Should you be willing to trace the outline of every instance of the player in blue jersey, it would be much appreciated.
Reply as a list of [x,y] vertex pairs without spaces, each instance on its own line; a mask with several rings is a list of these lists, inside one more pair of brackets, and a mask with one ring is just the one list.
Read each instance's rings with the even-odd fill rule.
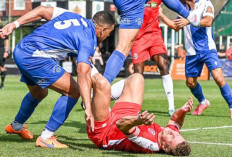
[[[118,44],[110,57],[107,62],[105,71],[104,75],[110,83],[111,83],[118,74],[120,71],[130,51],[133,44],[133,42],[137,34],[138,33],[143,21],[144,11],[144,3],[148,2],[146,1],[148,0],[113,0],[113,1],[117,8],[120,15],[119,36]],[[173,10],[178,13],[185,18],[187,18],[193,25],[197,26],[199,25],[199,21],[200,20],[195,17],[196,12],[190,12],[181,4],[179,0],[162,0],[165,5],[169,8]],[[204,9],[200,6],[197,11],[202,10]],[[154,3],[153,5],[158,5]]]
[[[94,53],[97,46],[97,41],[103,41],[111,32],[114,29],[115,21],[112,15],[107,12],[103,11],[96,13],[91,21],[79,15],[60,8],[44,7],[40,6],[21,17],[16,21],[7,25],[2,29],[0,31],[0,37],[4,38],[12,33],[14,29],[26,23],[43,19],[46,19],[48,22],[37,29],[19,42],[14,51],[14,59],[22,75],[21,80],[23,82],[28,86],[29,92],[22,101],[20,109],[16,116],[14,121],[5,128],[6,132],[11,133],[18,134],[25,139],[33,139],[33,134],[23,127],[23,125],[33,112],[36,107],[48,94],[48,88],[62,94],[56,103],[51,116],[43,132],[37,139],[35,146],[57,148],[67,148],[67,145],[59,143],[53,135],[56,130],[63,124],[72,109],[78,100],[79,96],[81,96],[86,105],[86,120],[90,123],[92,131],[94,128],[94,120],[92,114],[90,103],[91,75],[91,65],[90,61]],[[77,55],[77,77],[78,85],[76,82],[62,67],[57,64],[57,61],[66,57],[69,52]]]
[[200,19],[200,27],[193,27],[188,21],[183,18],[180,18],[174,21],[171,20],[162,13],[162,10],[160,13],[160,19],[170,27],[178,31],[179,29],[183,28],[185,36],[185,47],[187,51],[186,63],[185,66],[186,84],[190,89],[193,94],[198,100],[200,103],[194,111],[192,115],[201,115],[204,109],[209,107],[210,103],[204,96],[200,85],[197,81],[197,77],[200,77],[204,62],[206,64],[218,86],[219,86],[222,95],[228,104],[230,111],[230,118],[232,118],[232,99],[231,90],[229,86],[224,79],[220,61],[218,57],[213,35],[212,25],[214,17],[214,8],[210,0],[182,0],[184,6],[190,10],[195,10],[202,5],[205,9],[197,14]]

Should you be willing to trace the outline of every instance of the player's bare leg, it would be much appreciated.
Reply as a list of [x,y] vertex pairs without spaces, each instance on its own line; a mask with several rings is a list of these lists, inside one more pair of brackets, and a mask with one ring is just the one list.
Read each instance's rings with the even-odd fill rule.
[[186,77],[186,84],[189,88],[194,96],[197,98],[200,103],[193,112],[192,114],[195,115],[201,115],[203,111],[204,110],[209,107],[210,103],[204,96],[203,93],[201,86],[197,81],[197,77]]
[[142,63],[137,63],[133,65],[134,69],[134,73],[139,73],[143,75],[144,69],[144,62],[140,62]]
[[68,116],[70,112],[76,103],[78,99],[80,96],[78,86],[76,82],[71,76],[71,75],[66,72],[65,74],[54,83],[47,88],[49,88],[62,94],[63,95],[59,98],[54,107],[53,112],[48,122],[45,127],[44,131],[42,132],[41,136],[38,137],[36,142],[36,146],[42,147],[59,148],[67,148],[68,146],[57,141],[57,139],[53,136],[55,131],[62,125]]
[[[115,50],[112,54],[108,60],[106,64],[106,67],[104,75],[110,83],[111,83],[118,74],[124,64],[124,62],[130,51],[132,47],[134,40],[136,36],[139,31],[139,29],[119,29],[119,40],[118,45],[117,45]],[[113,69],[115,70],[112,70]]]
[[231,90],[229,86],[225,81],[223,74],[222,68],[217,68],[213,70],[212,69],[211,73],[215,81],[219,87],[221,91],[222,96],[223,96],[227,103],[230,109],[230,118],[232,118],[232,99]]
[[140,74],[133,74],[126,79],[124,89],[122,93],[122,94],[117,101],[118,102],[129,102],[138,104],[142,105],[144,93],[144,79],[142,75]]
[[159,69],[161,77],[162,77],[163,87],[165,91],[165,95],[166,94],[169,106],[168,111],[169,109],[168,115],[171,116],[172,116],[175,110],[174,101],[173,85],[173,81],[169,73],[169,67],[168,58],[166,54],[160,54],[152,56],[152,60],[155,61]]
[[111,94],[110,89],[110,85],[106,78],[104,78],[100,73],[96,74],[92,77],[93,95],[92,101],[91,105],[92,111],[94,118],[95,121],[103,121],[107,118],[109,114],[110,100]]

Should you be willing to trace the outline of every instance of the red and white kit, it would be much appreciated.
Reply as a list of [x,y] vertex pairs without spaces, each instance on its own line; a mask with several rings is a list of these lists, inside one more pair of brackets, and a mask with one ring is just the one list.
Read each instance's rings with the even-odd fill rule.
[[[115,104],[111,111],[109,116],[105,121],[101,122],[96,122],[95,120],[95,127],[94,132],[91,132],[88,125],[86,129],[88,136],[93,142],[96,146],[101,148],[103,149],[107,149],[125,151],[139,153],[154,153],[160,151],[160,146],[158,143],[158,134],[163,130],[161,126],[155,123],[151,125],[143,125],[137,126],[135,131],[130,135],[126,135],[118,129],[116,125],[116,121],[126,116],[137,116],[141,109],[141,105],[125,102],[120,102]],[[168,125],[167,127],[171,128],[172,130],[177,131],[179,132],[178,128],[174,125]]]
[[145,10],[143,24],[136,38],[132,47],[133,64],[140,63],[145,61],[149,59],[154,55],[161,54],[167,54],[167,52],[162,36],[162,32],[159,26],[159,17],[158,19],[159,13],[159,7],[162,2],[162,0],[152,0],[147,3]]

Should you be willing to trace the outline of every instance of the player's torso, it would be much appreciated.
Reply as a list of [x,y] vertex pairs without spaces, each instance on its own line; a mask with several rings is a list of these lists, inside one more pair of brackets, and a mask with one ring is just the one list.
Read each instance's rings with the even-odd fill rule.
[[144,34],[151,32],[154,32],[161,35],[161,30],[159,26],[159,17],[158,19],[159,13],[159,7],[162,2],[162,0],[150,0],[152,1],[147,1],[149,2],[145,4],[145,10],[144,15],[143,24],[137,36],[137,38],[139,38]]
[[24,38],[20,43],[19,47],[26,49],[31,49],[34,56],[48,57],[55,58],[59,60],[67,56],[67,53],[76,53],[77,55],[80,45],[81,44],[87,44],[92,45],[93,50],[92,55],[94,54],[94,45],[96,45],[97,41],[95,33],[95,28],[92,22],[76,14],[68,12],[66,12],[48,22],[37,29],[31,34]]
[[[199,53],[206,53],[212,51],[216,51],[216,46],[214,40],[213,31],[212,27],[195,27],[189,24],[182,29],[184,29],[185,39],[185,47],[187,52],[187,56],[195,55]],[[207,4],[212,2],[205,0],[197,0],[195,3],[194,10],[197,10],[200,6],[204,5],[205,10],[200,11],[197,15],[200,19],[204,17],[206,13],[214,10],[213,8],[209,8],[211,5],[210,6]]]
[[159,133],[162,129],[159,125],[155,124],[153,125],[148,125],[150,126],[143,125],[136,128],[135,136],[131,137],[126,137],[121,131],[117,129],[116,125],[109,128],[111,129],[106,132],[106,134],[103,143],[103,148],[108,149],[118,150],[125,151],[140,153],[152,153],[157,152],[161,149],[160,148],[158,144],[158,135]]

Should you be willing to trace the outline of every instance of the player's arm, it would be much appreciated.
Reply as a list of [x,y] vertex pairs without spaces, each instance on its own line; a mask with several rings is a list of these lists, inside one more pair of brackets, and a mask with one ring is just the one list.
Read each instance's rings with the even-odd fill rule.
[[116,122],[116,126],[117,126],[119,130],[121,130],[124,134],[129,135],[134,132],[135,128],[135,126],[141,125],[143,124],[147,125],[151,125],[153,122],[155,118],[155,115],[152,113],[148,113],[148,111],[144,111],[143,113],[138,115],[139,116],[127,116],[123,117],[119,120]]
[[91,76],[91,66],[88,64],[83,62],[79,62],[77,65],[77,80],[79,87],[80,93],[82,100],[83,101],[85,105],[85,109],[86,121],[90,123],[92,131],[94,131],[94,121],[91,109],[91,96],[90,98],[91,92],[91,83],[92,85]]
[[[206,1],[205,8],[203,11],[203,16],[200,20],[200,22],[198,27],[211,27],[214,19],[214,8],[211,2],[210,1]],[[180,27],[182,27],[188,25],[189,23],[186,19],[182,18],[175,20],[176,25]]]
[[172,20],[165,15],[164,15],[161,6],[159,9],[159,16],[160,20],[164,23],[170,28],[176,30],[174,31],[179,31],[182,27],[177,26],[175,23],[176,22]]
[[190,112],[193,107],[193,100],[191,97],[180,109],[176,110],[170,119],[168,123],[168,124],[172,124],[177,125],[180,129],[183,125],[184,119],[186,115],[186,113]]
[[5,38],[8,36],[16,29],[20,26],[27,23],[37,21],[43,19],[44,19],[48,21],[57,16],[66,11],[66,10],[61,8],[57,8],[49,7],[40,6],[34,9],[22,16],[20,18],[13,22],[8,24],[1,29],[0,30],[0,37],[4,39]]

